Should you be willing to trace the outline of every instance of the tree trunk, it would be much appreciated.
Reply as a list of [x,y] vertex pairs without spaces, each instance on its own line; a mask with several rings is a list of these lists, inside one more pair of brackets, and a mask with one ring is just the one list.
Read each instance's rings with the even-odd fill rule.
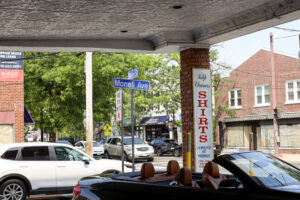
[[51,128],[50,131],[50,135],[49,142],[56,142],[56,134],[53,128]]

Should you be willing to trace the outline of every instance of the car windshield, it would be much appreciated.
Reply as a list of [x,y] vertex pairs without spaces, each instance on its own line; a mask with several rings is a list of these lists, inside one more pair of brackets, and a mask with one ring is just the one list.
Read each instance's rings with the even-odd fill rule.
[[246,152],[248,153],[237,154],[231,155],[231,161],[258,183],[267,187],[276,187],[292,185],[296,185],[300,184],[300,171],[297,169],[271,156],[256,152]]
[[[132,138],[124,138],[124,145],[131,145],[132,143]],[[144,144],[144,141],[139,138],[134,138],[134,144]]]
[[93,147],[100,147],[102,145],[98,142],[93,142]]

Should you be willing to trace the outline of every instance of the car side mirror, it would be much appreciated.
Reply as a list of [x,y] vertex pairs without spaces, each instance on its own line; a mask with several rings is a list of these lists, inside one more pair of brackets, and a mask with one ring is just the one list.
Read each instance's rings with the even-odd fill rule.
[[238,179],[232,178],[228,178],[230,179],[226,179],[222,181],[221,181],[218,187],[218,189],[233,189],[238,188],[239,184],[240,183],[236,180]]
[[82,159],[82,160],[85,164],[89,164],[89,160],[90,162],[89,158],[84,156]]
[[117,142],[117,145],[120,146],[121,146],[121,142]]

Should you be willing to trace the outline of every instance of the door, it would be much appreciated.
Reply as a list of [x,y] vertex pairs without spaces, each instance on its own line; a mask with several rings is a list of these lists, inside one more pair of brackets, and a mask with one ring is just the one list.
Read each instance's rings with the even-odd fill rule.
[[78,180],[86,176],[95,175],[95,171],[94,162],[91,160],[88,164],[82,161],[82,160],[85,155],[81,153],[75,149],[67,147],[54,146],[54,150],[56,157],[56,166],[55,170],[56,172],[56,178],[58,190],[72,189],[73,186],[77,184]]
[[21,149],[21,153],[18,164],[19,165],[20,173],[23,175],[31,182],[32,188],[34,190],[40,189],[41,190],[47,188],[47,190],[51,189],[56,190],[55,166],[55,161],[51,161],[50,158],[49,150],[48,146],[35,146],[33,147],[24,147]]
[[108,153],[112,156],[116,156],[117,154],[116,150],[117,152],[117,138],[113,138],[111,141],[111,142],[108,146]]
[[116,156],[117,156],[121,157],[122,153],[122,142],[120,138],[116,138],[115,152]]

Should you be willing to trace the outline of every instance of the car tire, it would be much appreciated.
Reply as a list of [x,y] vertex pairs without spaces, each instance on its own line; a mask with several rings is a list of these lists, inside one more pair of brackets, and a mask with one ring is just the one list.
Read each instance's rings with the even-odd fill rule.
[[158,156],[162,156],[163,154],[162,149],[157,149],[157,154]]
[[111,159],[110,155],[109,155],[108,151],[105,151],[104,156],[105,158],[110,159]]
[[3,183],[0,188],[0,195],[2,195],[5,199],[24,200],[26,199],[27,195],[27,188],[25,184],[21,181],[17,179],[10,179]]
[[148,158],[147,161],[149,162],[151,162],[155,159],[153,158]]
[[181,155],[180,151],[177,149],[175,149],[174,152],[174,156],[176,157],[180,157]]

